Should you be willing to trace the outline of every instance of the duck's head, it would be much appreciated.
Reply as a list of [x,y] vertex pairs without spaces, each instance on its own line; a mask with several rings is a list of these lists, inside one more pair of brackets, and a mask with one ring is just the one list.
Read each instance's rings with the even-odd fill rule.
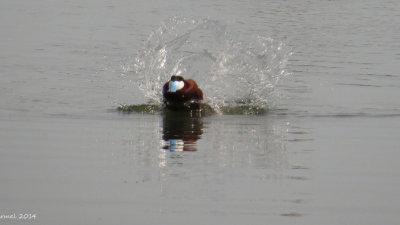
[[169,83],[168,92],[175,92],[183,88],[185,84],[184,82],[184,78],[181,76],[179,76],[173,75],[170,80]]

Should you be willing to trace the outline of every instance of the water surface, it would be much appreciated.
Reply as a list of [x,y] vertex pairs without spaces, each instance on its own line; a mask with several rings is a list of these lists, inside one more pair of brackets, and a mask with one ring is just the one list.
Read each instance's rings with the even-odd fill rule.
[[[0,223],[13,224],[249,224],[397,224],[400,207],[397,191],[400,187],[399,149],[400,83],[398,71],[400,27],[397,1],[231,1],[99,1],[44,1],[10,1],[0,3],[0,181],[0,214],[37,214],[36,220],[0,219]],[[163,79],[179,69],[196,77],[204,88],[208,103],[217,106],[231,101],[236,96],[267,108],[268,112],[262,115],[219,115],[197,118],[183,118],[184,122],[165,114],[120,113],[115,109],[122,104],[141,104],[159,99],[159,95],[146,87],[163,83]],[[145,54],[146,49],[155,53],[164,48],[170,61],[157,69],[157,65],[138,67],[139,63],[163,58],[156,54]],[[231,79],[228,87],[216,88],[223,76]],[[259,79],[270,83],[268,88],[257,88]],[[189,26],[191,20],[209,27]],[[146,76],[151,85],[140,86]],[[179,139],[184,140],[186,149],[180,147]],[[246,73],[247,83],[241,83]]]

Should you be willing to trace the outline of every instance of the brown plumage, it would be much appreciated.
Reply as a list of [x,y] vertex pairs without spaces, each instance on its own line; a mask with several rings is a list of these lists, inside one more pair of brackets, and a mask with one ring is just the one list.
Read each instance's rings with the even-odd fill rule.
[[[166,82],[163,87],[163,94],[164,102],[168,108],[173,109],[182,109],[186,108],[191,109],[194,107],[197,108],[201,100],[203,100],[203,93],[201,89],[200,89],[195,81],[190,79],[185,80],[182,76],[173,76],[171,77],[170,81]],[[178,85],[182,85],[183,81],[183,87]]]

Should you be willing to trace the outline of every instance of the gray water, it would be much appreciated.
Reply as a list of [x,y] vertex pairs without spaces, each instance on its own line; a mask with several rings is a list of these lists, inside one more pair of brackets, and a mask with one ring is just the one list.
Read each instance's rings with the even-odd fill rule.
[[[400,4],[396,1],[324,1],[320,0],[282,1],[135,1],[77,1],[17,1],[0,2],[0,224],[337,224],[398,224],[400,209],[400,165],[397,161],[400,157],[400,77],[397,70],[400,57]],[[254,37],[264,37],[286,45],[285,50],[278,58],[286,71],[267,93],[269,112],[264,115],[217,115],[188,121],[194,135],[189,151],[171,153],[166,146],[165,133],[174,119],[162,114],[120,114],[114,109],[121,104],[140,104],[150,100],[138,85],[145,74],[136,74],[135,62],[142,60],[140,52],[153,47],[148,45],[149,36],[174,16],[189,19],[215,21],[230,32],[227,37],[247,46]],[[206,77],[201,82],[211,98],[219,98]],[[247,90],[245,85],[232,83],[232,89]],[[214,74],[208,68],[202,68],[207,77]],[[194,45],[203,46],[204,42],[194,38]],[[265,61],[262,68],[271,65],[272,61]],[[273,76],[277,70],[262,75]],[[20,213],[27,219],[18,219]],[[177,54],[171,49],[168,54]]]

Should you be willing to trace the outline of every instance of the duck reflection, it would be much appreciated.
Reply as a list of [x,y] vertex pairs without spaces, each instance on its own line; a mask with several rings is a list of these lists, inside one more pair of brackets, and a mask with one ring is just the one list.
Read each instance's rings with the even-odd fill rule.
[[201,116],[195,111],[191,111],[181,112],[175,111],[165,110],[163,114],[163,140],[166,141],[166,146],[165,144],[164,149],[174,152],[177,151],[197,151],[196,144],[197,140],[200,139],[203,132],[203,122]]

